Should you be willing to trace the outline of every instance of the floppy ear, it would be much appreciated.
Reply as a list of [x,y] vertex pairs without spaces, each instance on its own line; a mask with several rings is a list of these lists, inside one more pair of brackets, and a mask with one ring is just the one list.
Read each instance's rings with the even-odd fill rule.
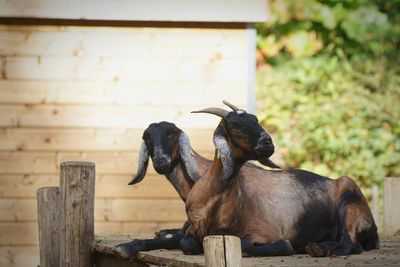
[[229,178],[232,174],[234,170],[234,161],[232,157],[231,151],[226,138],[224,132],[223,128],[220,126],[218,126],[214,133],[213,141],[215,146],[218,151],[218,156],[221,160],[223,165],[223,180],[225,180]]
[[149,160],[148,150],[144,141],[142,141],[139,157],[138,164],[138,168],[136,176],[135,176],[129,181],[128,185],[132,185],[140,182],[144,177],[146,173]]
[[272,160],[268,159],[262,159],[258,160],[260,163],[268,167],[272,168],[281,169],[281,167],[274,163]]
[[179,137],[180,155],[186,170],[187,174],[188,174],[190,179],[195,182],[199,179],[199,172],[197,162],[192,152],[189,139],[186,133],[182,132]]

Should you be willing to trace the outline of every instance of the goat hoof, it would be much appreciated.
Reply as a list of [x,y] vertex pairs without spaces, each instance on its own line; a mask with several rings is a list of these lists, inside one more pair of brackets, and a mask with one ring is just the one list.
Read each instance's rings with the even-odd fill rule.
[[313,257],[324,257],[323,252],[319,246],[314,243],[309,243],[305,248],[306,253]]
[[124,245],[119,245],[117,246],[112,248],[112,250],[113,254],[119,257],[124,258],[129,258],[130,256],[129,248],[128,250],[127,247],[123,246]]
[[138,252],[143,250],[144,249],[144,245],[142,241],[143,240],[133,240],[132,242],[120,244],[112,248],[112,250],[113,254],[119,257],[125,258],[129,258],[136,254]]

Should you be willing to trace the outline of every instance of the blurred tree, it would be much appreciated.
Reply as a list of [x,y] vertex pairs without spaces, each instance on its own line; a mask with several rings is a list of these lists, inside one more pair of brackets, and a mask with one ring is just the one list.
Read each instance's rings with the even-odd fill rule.
[[331,177],[346,175],[353,177],[364,187],[369,187],[373,184],[381,185],[382,178],[386,176],[400,176],[400,11],[400,0],[306,0],[302,1],[290,0],[270,0],[271,20],[267,23],[257,25],[258,33],[258,112],[265,127],[275,134],[275,138],[284,159],[286,167],[307,169]]

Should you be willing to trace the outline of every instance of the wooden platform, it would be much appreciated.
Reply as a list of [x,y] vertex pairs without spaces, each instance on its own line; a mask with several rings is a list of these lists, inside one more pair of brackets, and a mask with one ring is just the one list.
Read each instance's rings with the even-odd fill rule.
[[[381,237],[381,249],[365,252],[359,255],[340,257],[318,258],[313,258],[307,255],[298,255],[283,257],[244,257],[242,260],[242,266],[301,266],[400,266],[400,236],[391,237]],[[151,238],[151,235],[141,234],[126,234],[122,235],[96,236],[96,240],[93,244],[93,249],[95,253],[96,266],[101,267],[118,267],[159,266],[191,267],[204,266],[204,255],[194,256],[183,255],[180,250],[157,250],[138,253],[135,259],[127,260],[129,259],[116,258],[111,251],[113,246],[134,239],[140,239]]]

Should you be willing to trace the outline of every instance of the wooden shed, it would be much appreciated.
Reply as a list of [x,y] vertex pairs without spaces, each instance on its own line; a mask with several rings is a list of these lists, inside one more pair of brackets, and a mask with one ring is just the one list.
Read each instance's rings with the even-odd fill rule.
[[190,114],[191,110],[212,106],[221,106],[221,101],[225,99],[241,107],[254,111],[255,50],[256,34],[252,23],[265,20],[267,16],[267,0],[231,0],[110,0],[106,1],[84,0],[0,0],[0,266],[34,266],[39,262],[37,229],[36,190],[40,187],[57,185],[60,161],[83,160],[96,162],[95,232],[149,232],[168,227],[179,227],[185,219],[184,205],[167,181],[155,173],[150,166],[148,176],[138,186],[126,186],[130,178],[135,172],[142,131],[151,123],[164,120],[173,122],[188,133],[195,150],[209,157],[214,151],[211,138],[218,119],[208,115]]

